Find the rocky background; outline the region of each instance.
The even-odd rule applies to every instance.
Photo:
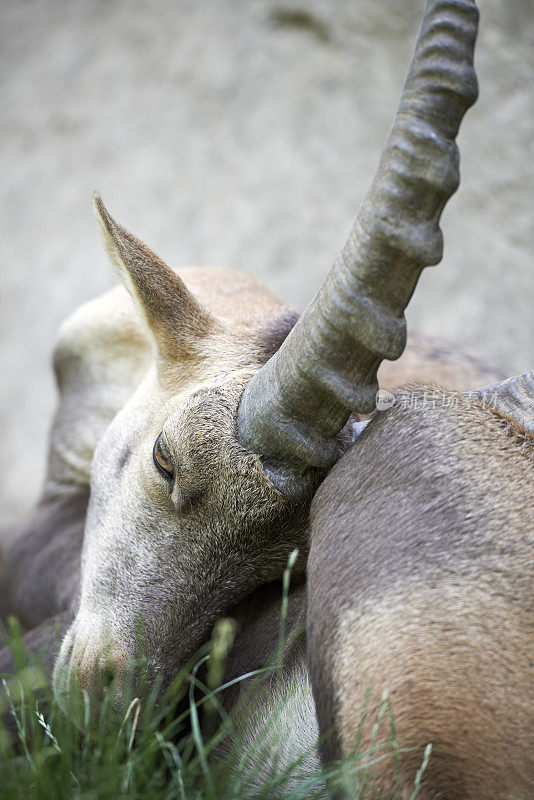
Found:
[[[373,172],[390,125],[409,59],[424,0],[95,0],[2,0],[0,10],[0,186],[1,350],[0,523],[12,523],[38,496],[43,475],[47,430],[55,401],[50,359],[56,327],[72,309],[114,283],[91,211],[91,193],[98,188],[113,214],[173,265],[208,264],[239,267],[260,277],[268,286],[300,308],[309,301],[343,242]],[[443,264],[424,273],[407,316],[411,327],[463,342],[511,374],[534,367],[534,3],[530,0],[479,0],[482,21],[476,62],[482,93],[461,131],[462,187],[443,217],[446,246]]]

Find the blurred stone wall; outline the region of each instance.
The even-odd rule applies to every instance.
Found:
[[[46,435],[55,399],[49,359],[56,329],[68,312],[114,283],[91,211],[91,193],[98,188],[113,214],[173,265],[206,264],[237,266],[259,276],[274,290],[301,308],[310,299],[343,242],[373,172],[395,110],[423,4],[420,0],[33,0],[2,0],[0,16],[1,369],[0,522],[14,521],[37,498],[43,474]],[[530,0],[480,0],[482,23],[476,60],[482,95],[461,129],[462,187],[443,217],[446,245],[444,263],[424,273],[408,314],[410,326],[466,343],[510,373],[533,368],[534,320],[534,3]]]

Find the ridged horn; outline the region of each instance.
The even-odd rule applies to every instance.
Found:
[[[467,392],[463,395],[468,399],[473,397],[502,414],[511,418],[522,427],[534,435],[534,370],[487,386],[472,392]]]
[[[472,0],[428,0],[399,107],[375,177],[341,254],[316,295],[279,350],[246,385],[238,411],[238,436],[244,447],[261,455],[267,471],[284,490],[285,474],[297,475],[311,468],[327,469],[340,457],[336,438],[352,412],[368,413],[374,409],[377,389],[377,370],[382,359],[398,359],[407,342],[404,313],[423,267],[441,261],[443,245],[439,221],[443,208],[459,185],[459,154],[454,140],[465,112],[477,99],[477,81],[472,62],[479,14]]]

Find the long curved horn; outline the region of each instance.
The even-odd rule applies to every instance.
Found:
[[[444,205],[459,185],[459,154],[454,140],[465,112],[477,99],[477,83],[472,60],[479,16],[474,0],[428,0],[397,114],[374,179],[338,261],[334,264],[321,288],[280,349],[248,383],[241,398],[237,421],[239,438],[244,447],[261,455],[272,480],[284,491],[294,476],[312,468],[327,469],[340,457],[336,438],[352,412],[368,413],[374,409],[377,387],[377,369],[382,359],[397,359],[407,343],[404,313],[423,267],[441,261],[443,245],[439,221]]]

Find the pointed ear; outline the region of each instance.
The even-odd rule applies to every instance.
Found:
[[[116,222],[106,209],[99,194],[95,194],[93,199],[95,211],[109,256],[121,280],[150,328],[158,350],[163,359],[170,362],[191,357],[199,341],[211,332],[218,324],[216,319],[196,300],[179,277],[153,252],[141,241]]]

